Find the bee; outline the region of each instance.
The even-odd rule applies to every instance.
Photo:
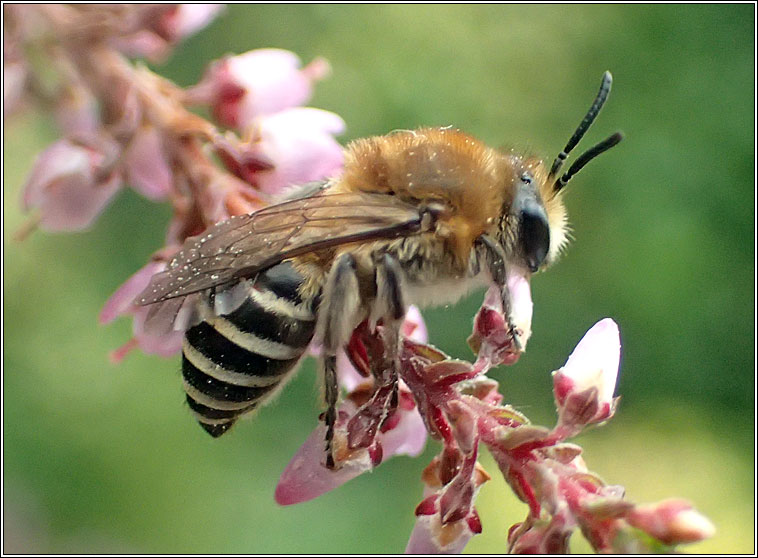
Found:
[[[148,321],[186,330],[183,343],[182,372],[187,403],[202,427],[213,437],[221,436],[243,415],[252,412],[283,387],[314,340],[322,346],[318,364],[325,384],[326,464],[333,469],[332,444],[339,390],[336,375],[336,354],[348,343],[355,328],[367,319],[371,325],[381,322],[390,346],[397,350],[402,320],[409,304],[427,305],[451,303],[472,289],[490,283],[498,287],[515,351],[522,351],[530,332],[518,327],[511,314],[511,299],[506,274],[519,273],[527,277],[553,263],[567,239],[563,189],[572,177],[591,160],[623,139],[618,132],[583,153],[563,174],[559,174],[563,163],[594,121],[610,92],[612,75],[605,73],[597,96],[575,132],[549,168],[540,158],[499,151],[454,128],[425,128],[356,140],[346,148],[344,171],[339,178],[300,187],[289,198],[251,214],[233,217],[209,228],[203,235],[189,239],[163,272],[156,274],[138,300],[140,305],[153,305]],[[382,381],[397,384],[397,367]]]

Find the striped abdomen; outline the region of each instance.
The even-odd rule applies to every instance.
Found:
[[[201,426],[215,438],[228,430],[240,416],[253,410],[277,391],[294,370],[313,337],[315,318],[311,308],[301,300],[297,290],[304,278],[286,261],[260,273],[255,280],[246,282],[244,301],[231,313],[202,322],[187,331],[184,338],[182,368],[187,401]]]

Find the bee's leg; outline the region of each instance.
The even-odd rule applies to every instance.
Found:
[[[505,253],[499,243],[487,235],[480,235],[476,242],[482,256],[491,276],[493,281],[500,289],[503,308],[504,313],[508,320],[511,330],[510,334],[517,349],[522,349],[522,344],[520,339],[511,322],[511,296],[507,286],[506,261]]]
[[[372,313],[372,322],[377,321],[380,317],[383,321],[383,340],[385,344],[386,358],[382,373],[383,377],[378,379],[379,386],[390,385],[392,390],[388,409],[385,409],[384,420],[398,405],[398,381],[399,361],[401,346],[401,329],[407,309],[404,298],[403,281],[403,272],[395,257],[387,253],[375,255],[376,271],[376,287],[377,293],[374,311]]]
[[[325,438],[326,446],[326,466],[332,470],[335,466],[333,448],[334,428],[337,417],[337,405],[339,390],[336,372],[336,353],[349,340],[360,303],[359,285],[356,273],[356,263],[352,254],[343,254],[333,264],[325,285],[317,327],[316,337],[322,344],[322,353],[320,359],[320,367],[323,373],[325,389],[325,399],[327,407],[324,417],[327,430]]]

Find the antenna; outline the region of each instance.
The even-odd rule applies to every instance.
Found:
[[[552,165],[548,178],[550,180],[557,175],[568,155],[578,143],[587,131],[594,121],[605,102],[610,92],[612,83],[612,77],[609,71],[606,71],[603,76],[600,88],[596,97],[593,103],[580,124],[562,151],[557,156]]]
[[[590,161],[596,157],[619,143],[624,137],[621,132],[616,132],[584,153],[572,163],[567,172],[554,183],[553,187],[553,191],[557,193],[564,187],[570,179]]]

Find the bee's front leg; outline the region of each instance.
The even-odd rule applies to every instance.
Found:
[[[350,254],[343,254],[333,264],[325,284],[315,338],[322,343],[322,353],[320,359],[320,368],[323,373],[326,408],[324,418],[327,430],[325,438],[326,446],[326,466],[331,469],[335,468],[333,448],[334,429],[337,417],[337,407],[339,388],[336,371],[336,355],[338,350],[348,342],[360,304],[360,297],[355,258]]]
[[[500,289],[503,311],[507,319],[511,337],[514,345],[518,350],[523,350],[523,344],[512,322],[512,307],[511,294],[507,286],[506,256],[501,245],[496,241],[487,235],[480,235],[476,241],[476,245],[489,271],[493,281]]]
[[[385,345],[386,365],[381,367],[386,369],[380,372],[385,376],[379,379],[379,385],[391,385],[392,391],[388,409],[384,419],[388,416],[388,412],[394,410],[398,403],[398,380],[399,360],[401,345],[401,329],[407,309],[405,301],[403,283],[404,279],[403,272],[397,259],[388,253],[381,253],[374,256],[376,267],[376,290],[377,294],[374,309],[371,316],[371,326],[382,318],[383,326],[383,340]]]

